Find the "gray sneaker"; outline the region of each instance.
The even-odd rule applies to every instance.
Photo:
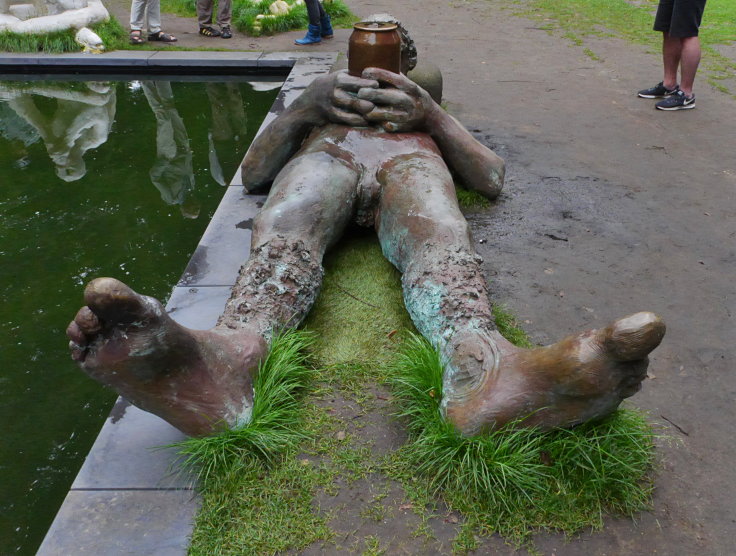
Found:
[[[640,98],[645,98],[649,99],[658,98],[666,98],[672,95],[679,90],[679,85],[675,85],[673,89],[669,89],[664,86],[662,81],[653,87],[639,91],[637,94]]]
[[[663,100],[656,103],[655,107],[660,110],[682,110],[695,108],[695,95],[688,97],[682,90],[678,90],[673,94]]]

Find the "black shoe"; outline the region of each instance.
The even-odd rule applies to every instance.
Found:
[[[229,26],[223,26],[221,29],[221,38],[224,39],[228,39],[232,38],[232,34],[231,30]]]
[[[203,36],[210,37],[218,37],[222,34],[217,30],[209,26],[201,26],[199,30],[199,34]]]
[[[654,98],[664,98],[668,97],[672,95],[679,90],[679,86],[675,85],[673,89],[667,89],[663,84],[663,82],[661,82],[653,87],[643,90],[642,90],[637,93],[640,98],[645,98],[649,99]]]
[[[678,89],[677,91],[667,98],[655,104],[655,108],[662,110],[682,110],[695,108],[695,94],[689,97],[682,91]]]

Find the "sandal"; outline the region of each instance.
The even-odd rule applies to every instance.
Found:
[[[142,34],[140,30],[132,30],[129,36],[129,40],[130,44],[135,45],[139,45],[144,43],[145,42],[142,37]]]
[[[199,30],[199,34],[203,36],[210,37],[217,37],[221,36],[221,33],[217,30],[211,27],[207,26],[201,26]]]
[[[163,31],[159,31],[148,35],[148,41],[156,41],[169,43],[178,41],[175,36],[163,32]]]

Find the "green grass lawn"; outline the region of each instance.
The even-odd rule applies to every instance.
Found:
[[[584,48],[586,53],[593,59],[605,58],[605,52],[595,52],[594,47],[587,46],[585,39],[592,36],[621,38],[630,42],[645,45],[655,52],[661,52],[661,33],[652,30],[658,0],[531,0],[522,2],[512,2],[518,14],[542,21],[541,27],[560,32],[571,41]],[[736,78],[736,60],[726,57],[718,51],[717,46],[733,44],[736,40],[736,3],[732,0],[708,0],[699,34],[703,55],[699,71],[711,85],[725,93],[736,97],[736,90],[732,84],[728,87],[725,82]]]

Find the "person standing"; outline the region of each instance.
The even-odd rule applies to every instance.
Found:
[[[319,0],[305,0],[305,4],[308,12],[309,22],[307,33],[304,38],[295,40],[295,44],[300,46],[320,43],[322,39],[329,39],[333,38],[333,29],[331,23],[330,17],[327,13]]]
[[[144,27],[148,27],[148,40],[169,43],[177,41],[177,38],[172,35],[164,33],[161,29],[160,0],[132,0],[130,20],[130,34],[129,39],[131,45],[139,45],[145,42],[142,34]]]
[[[218,30],[212,27],[212,20],[214,0],[197,0],[196,8],[199,26],[199,34],[208,37],[220,37],[224,39],[228,39],[232,38],[231,26],[232,8],[232,0],[218,0],[217,23],[221,30]]]
[[[706,0],[660,0],[653,29],[663,33],[663,56],[664,74],[663,79],[657,86],[637,92],[640,98],[664,98],[654,106],[661,110],[676,110],[691,109],[695,107],[695,96],[693,92],[694,80],[701,57],[701,49],[698,35]],[[679,66],[681,80],[678,85],[677,78]]]

